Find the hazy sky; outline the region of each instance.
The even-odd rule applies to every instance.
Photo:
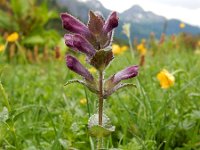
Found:
[[[105,7],[112,10],[117,10],[115,11],[121,12],[127,9],[136,4],[140,5],[145,11],[151,11],[159,15],[164,16],[167,18],[171,19],[172,18],[180,19],[181,21],[186,22],[191,24],[200,26],[200,0],[99,0]],[[82,1],[87,1],[85,0],[79,0]]]

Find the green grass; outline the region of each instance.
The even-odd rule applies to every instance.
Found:
[[[162,52],[157,55],[147,57],[145,66],[139,69],[139,76],[128,81],[137,85],[137,88],[128,88],[117,92],[107,99],[105,103],[105,112],[110,118],[114,126],[116,126],[116,131],[109,137],[105,141],[106,146],[110,148],[117,148],[125,150],[193,150],[200,149],[200,66],[200,59],[199,55],[195,55],[191,52],[181,51],[171,51],[169,52]],[[3,73],[1,79],[2,84],[8,96],[11,109],[8,117],[5,108],[5,103],[1,91],[0,95],[0,149],[6,149],[10,150],[15,149],[19,150],[50,149],[56,150],[63,149],[92,149],[95,144],[95,139],[88,137],[87,121],[90,114],[94,114],[97,110],[97,97],[82,86],[75,84],[65,87],[64,85],[69,79],[81,78],[66,68],[64,60],[59,62],[53,60],[49,62],[34,64],[5,64]],[[106,71],[106,77],[130,65],[138,63],[138,59],[132,59],[130,53],[126,51],[125,55],[117,56]],[[175,75],[175,85],[167,90],[161,89],[159,83],[156,78],[157,73],[163,69],[164,67],[171,72],[177,72]],[[88,97],[89,107],[79,103],[80,99]]]

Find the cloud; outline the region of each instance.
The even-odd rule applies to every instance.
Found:
[[[174,6],[162,4],[150,4],[148,5],[143,5],[143,8],[146,10],[148,10],[152,11],[157,14],[160,15],[164,16],[169,19],[179,19],[184,22],[191,24],[200,26],[200,20],[198,19],[199,17],[200,12],[200,8],[196,9],[192,9],[186,8],[179,6]]]
[[[200,7],[200,0],[149,0],[157,3],[162,3],[168,5],[180,7],[191,9],[199,9]]]

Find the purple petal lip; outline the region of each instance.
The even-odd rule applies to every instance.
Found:
[[[76,33],[81,34],[87,36],[91,35],[90,34],[90,32],[87,26],[74,17],[67,13],[61,13],[61,18],[63,26],[65,29],[73,33]]]
[[[96,52],[96,51],[92,45],[82,36],[79,34],[71,35],[73,34],[65,34],[64,38],[65,40],[65,44],[69,47],[77,51],[79,51],[86,54],[90,59]]]
[[[127,79],[132,78],[138,75],[138,71],[139,67],[137,66],[132,66],[128,67],[120,71],[114,75],[113,79],[113,83],[117,84],[118,83],[122,80],[123,80]]]
[[[107,33],[111,31],[118,26],[118,23],[119,19],[116,12],[114,12],[116,11],[112,12],[106,21],[103,27],[103,31]]]
[[[85,79],[89,81],[93,81],[94,79],[93,77],[87,69],[74,57],[70,55],[67,55],[66,58],[66,63],[68,68],[78,74],[85,78]]]

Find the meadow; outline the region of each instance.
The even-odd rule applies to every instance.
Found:
[[[172,149],[181,150],[195,150],[200,148],[200,136],[199,132],[200,126],[200,92],[199,88],[200,84],[200,61],[199,56],[192,51],[182,50],[172,50],[161,52],[155,56],[147,55],[145,65],[139,69],[139,75],[135,78],[128,81],[137,85],[137,89],[133,87],[121,90],[107,99],[104,106],[106,113],[110,118],[113,125],[116,126],[116,131],[109,136],[106,143],[107,147],[128,150],[154,150],[163,149],[168,150]],[[67,80],[77,77],[74,73],[68,70],[65,63],[65,59],[58,60],[52,60],[31,64],[20,64],[4,63],[3,73],[1,75],[1,81],[9,100],[9,113],[5,106],[6,102],[1,95],[0,100],[0,116],[1,120],[0,127],[0,145],[1,149],[82,149],[94,149],[96,141],[88,135],[87,121],[90,115],[95,113],[97,105],[97,97],[82,86],[76,84],[64,86]],[[138,57],[132,58],[128,50],[122,55],[116,56],[113,63],[108,67],[106,77],[116,71],[132,64],[138,64],[139,60]],[[175,82],[174,86],[167,89],[162,89],[156,77],[157,73],[164,68],[174,72]]]
[[[66,13],[59,16],[60,12],[53,1],[25,0],[3,0],[0,4],[0,117],[0,150],[94,150],[103,147],[110,150],[200,150],[200,37],[182,32],[176,35],[167,35],[163,32],[158,39],[153,31],[146,39],[132,38],[131,27],[128,23],[123,25],[121,33],[126,35],[124,40],[114,37],[112,44],[112,32],[118,25],[118,17],[116,12],[112,12],[106,21],[94,12],[90,12],[90,21],[88,27],[81,23],[75,18]],[[115,88],[121,80],[129,79],[125,83],[130,83],[134,85],[119,90],[107,98],[104,94]],[[67,81],[78,78],[94,85],[93,89],[97,94],[92,93],[84,86],[76,83],[66,85]],[[104,121],[105,116],[89,119],[93,114],[101,114],[106,113],[115,129],[116,130],[102,140],[102,136],[108,135],[110,127]],[[86,71],[80,65],[76,69],[77,61],[71,64],[66,59],[66,54],[72,54],[90,71]],[[109,80],[111,87],[104,82],[102,73],[106,67],[104,80],[113,75],[113,80]],[[134,71],[129,68],[124,74],[117,72],[129,66],[133,67]],[[63,36],[66,32],[62,27],[62,22],[64,28],[74,34],[68,34],[64,40]],[[103,105],[102,111],[98,111],[100,99]],[[99,135],[98,139],[94,138],[95,134],[91,134],[91,129]],[[179,27],[182,31],[187,25],[181,23]],[[112,53],[115,57],[110,64],[104,68],[112,58]],[[98,90],[95,83],[98,76]],[[82,51],[86,56],[74,51]],[[88,58],[93,67],[86,62]],[[103,85],[108,85],[108,91]],[[136,66],[132,65],[139,65],[139,72]],[[118,73],[118,80],[114,82]],[[81,74],[84,78],[74,73]],[[100,62],[95,64],[95,60]]]

